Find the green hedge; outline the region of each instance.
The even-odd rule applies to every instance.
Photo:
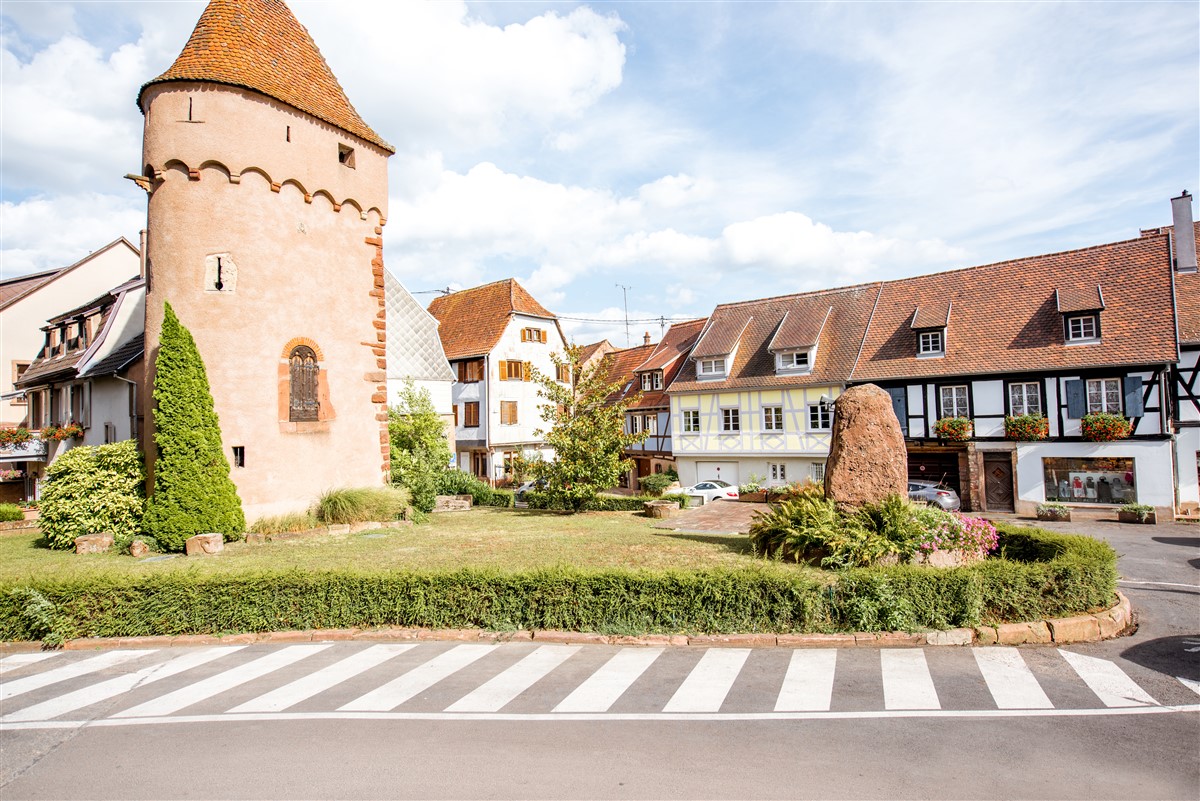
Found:
[[[647,495],[625,496],[598,495],[585,504],[583,511],[643,511],[645,502],[659,500],[659,497]],[[563,510],[564,507],[555,505],[547,493],[535,491],[529,491],[524,498],[530,509],[554,509]]]
[[[937,629],[1077,614],[1111,605],[1116,588],[1115,553],[1107,545],[1085,538],[1001,525],[1001,542],[1010,557],[961,568],[877,567],[822,574],[761,564],[726,570],[674,571],[549,569],[518,573],[470,569],[438,573],[277,572],[234,576],[203,576],[184,572],[133,577],[47,578],[0,587],[0,640],[44,639],[51,642],[74,637],[246,632],[392,625],[440,628],[557,629],[614,633],[675,632],[816,632]],[[1050,561],[1028,561],[1041,555]]]

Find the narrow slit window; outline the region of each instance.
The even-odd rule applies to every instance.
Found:
[[[246,466],[245,457],[245,446],[232,446],[234,467],[239,468],[243,468]]]

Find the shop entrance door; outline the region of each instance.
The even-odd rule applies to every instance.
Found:
[[[1014,512],[1014,492],[1012,466],[1010,454],[984,454],[984,475],[986,506],[989,511],[1004,512]]]

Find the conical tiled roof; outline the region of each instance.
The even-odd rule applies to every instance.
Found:
[[[168,70],[142,87],[138,96],[139,109],[145,89],[154,84],[175,81],[205,81],[237,86],[262,93],[377,145],[391,153],[395,151],[364,122],[351,104],[308,32],[296,19],[282,0],[210,0],[183,50]]]

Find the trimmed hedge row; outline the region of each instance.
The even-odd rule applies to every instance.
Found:
[[[629,511],[640,512],[644,510],[644,504],[650,501],[663,500],[660,496],[645,495],[625,496],[598,495],[585,504],[583,511]],[[543,492],[535,491],[526,492],[525,501],[530,509],[550,510],[555,508],[562,511],[563,507],[554,505],[549,495]]]
[[[0,641],[178,634],[200,634],[393,625],[436,628],[553,629],[618,633],[675,632],[816,632],[936,629],[1063,616],[1106,607],[1114,601],[1116,554],[1106,545],[1087,538],[1001,526],[1001,538],[1008,557],[954,570],[905,566],[867,568],[822,575],[758,565],[734,570],[671,571],[548,569],[519,573],[468,569],[442,573],[275,572],[235,576],[200,576],[183,572],[148,576],[54,580],[50,578],[0,588]]]

